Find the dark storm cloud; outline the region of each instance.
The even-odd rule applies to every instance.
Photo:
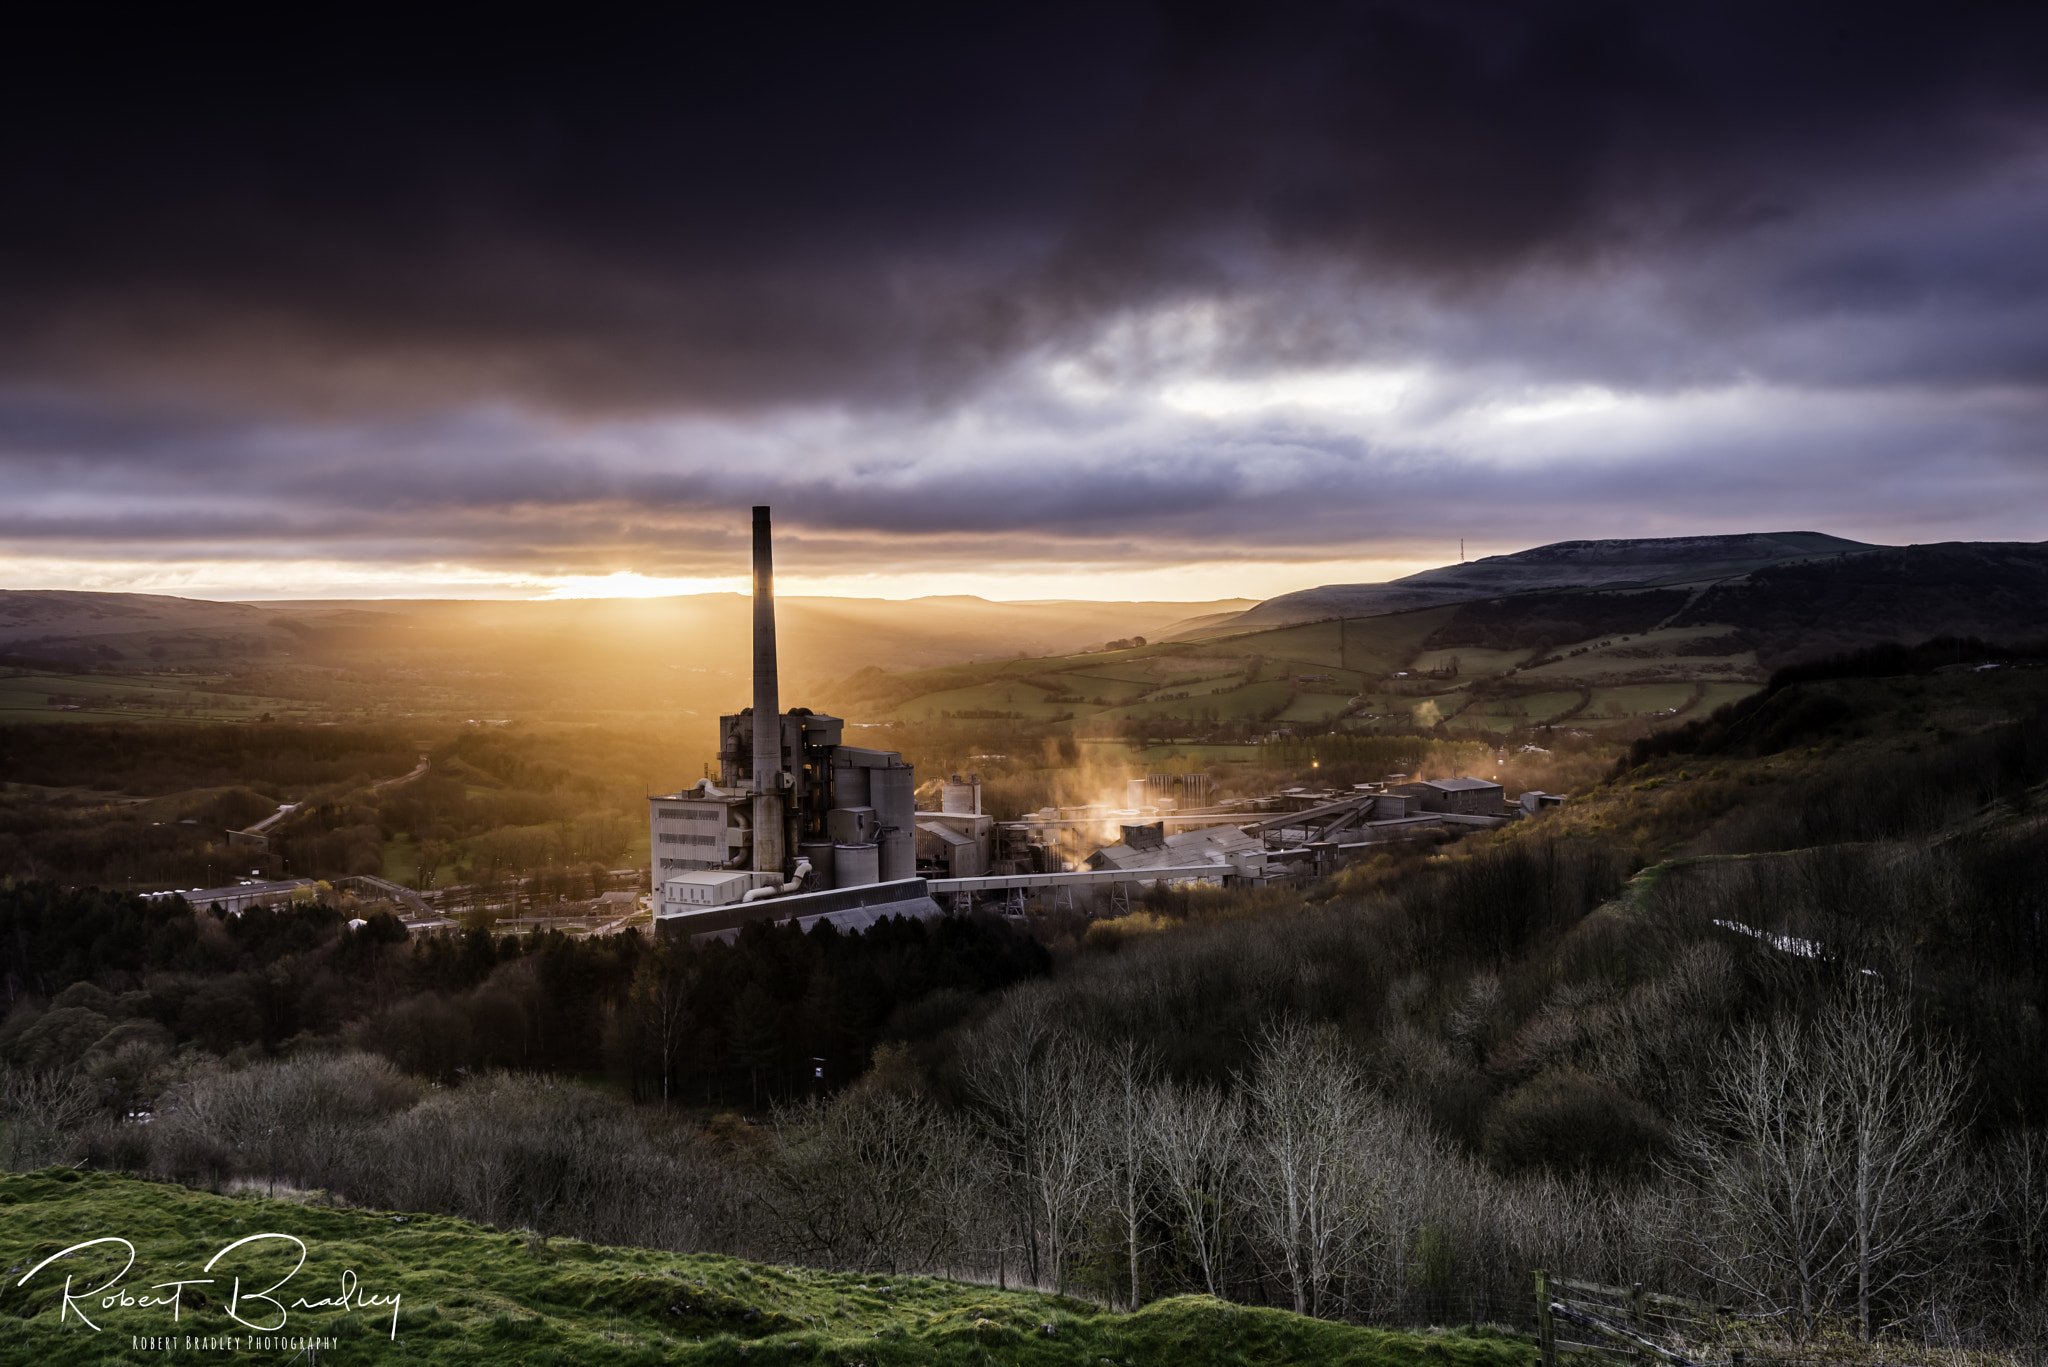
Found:
[[[16,462],[0,518],[0,546],[50,557],[274,561],[306,558],[461,565],[521,576],[633,569],[652,575],[729,577],[745,564],[745,523],[732,510],[756,499],[775,504],[786,569],[812,574],[1079,562],[1097,565],[1350,558],[1359,550],[1460,536],[1504,548],[1575,536],[1628,536],[1818,524],[1876,539],[1947,540],[1960,525],[1992,537],[2033,537],[2026,524],[2047,493],[2037,452],[2048,401],[2019,393],[1997,403],[1874,394],[1822,398],[1780,390],[1732,401],[1712,395],[1637,419],[1623,406],[1605,436],[1547,432],[1535,421],[1465,433],[1465,409],[1389,420],[1366,435],[1310,411],[1253,412],[1224,423],[1149,407],[1061,433],[1045,421],[966,441],[950,430],[841,424],[793,432],[736,421],[557,425],[507,413],[393,419],[377,425],[163,424],[152,437],[148,420],[43,422],[41,439],[58,451],[99,440],[95,455]]]
[[[397,22],[336,10],[330,19],[206,30],[186,11],[11,45],[0,137],[0,361],[14,378],[203,395],[343,413],[515,397],[576,412],[951,400],[1029,349],[1084,337],[1118,312],[1210,297],[1250,301],[1237,363],[1282,366],[1371,349],[1447,345],[1444,325],[1410,334],[1354,307],[1392,289],[1422,291],[1439,313],[1490,319],[1501,282],[1531,270],[1565,273],[1596,293],[1604,274],[1632,264],[1756,300],[1763,331],[1848,309],[1896,319],[1948,285],[1959,255],[1979,286],[2039,300],[2024,244],[1979,222],[1940,225],[1906,253],[1880,241],[1845,242],[1843,205],[1911,201],[1989,179],[2027,151],[2042,113],[2044,21],[2034,9],[1966,6],[1372,3],[1265,7],[843,8],[822,16],[754,6],[744,18],[471,17]],[[1712,342],[1753,320],[1719,318],[1681,298],[1665,324],[1690,339],[1668,358],[1672,374],[1712,363]],[[1616,327],[1580,341],[1582,374],[1646,368],[1638,328]],[[2038,327],[1970,354],[1970,374],[2029,369],[2040,358]],[[1520,348],[1525,359],[1574,351],[1569,325]]]
[[[2041,535],[2048,400],[2048,16],[2015,6],[1387,2],[1349,5],[843,8],[822,17],[761,5],[732,18],[334,16],[209,29],[174,11],[0,48],[0,560],[368,561],[507,573],[734,574],[746,503],[773,502],[796,571],[1341,559],[1467,535],[1499,550],[1568,537],[1808,526],[1876,539]]]

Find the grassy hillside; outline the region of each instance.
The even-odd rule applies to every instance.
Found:
[[[155,1282],[207,1276],[202,1266],[224,1247],[253,1233],[287,1232],[307,1244],[307,1260],[287,1284],[282,1337],[333,1339],[316,1360],[336,1364],[380,1362],[582,1364],[675,1362],[1133,1364],[1354,1364],[1358,1367],[1513,1367],[1535,1361],[1531,1344],[1489,1333],[1388,1333],[1192,1296],[1160,1301],[1128,1316],[1068,1298],[926,1278],[826,1273],[709,1256],[542,1240],[452,1219],[219,1196],[132,1179],[53,1169],[0,1179],[0,1258],[14,1271],[0,1304],[0,1358],[58,1367],[124,1359],[132,1336],[254,1334],[229,1320],[221,1285],[188,1287],[177,1325],[166,1308],[81,1305],[103,1332],[57,1323],[64,1273],[95,1289],[127,1259],[123,1249],[109,1268],[94,1257],[119,1245],[103,1245],[45,1270],[25,1288],[12,1283],[46,1257],[85,1240],[114,1235],[134,1243],[137,1261],[120,1285],[139,1294]],[[278,1243],[251,1245],[214,1270],[265,1288],[291,1270],[297,1250]],[[389,1303],[343,1311],[289,1307],[336,1296],[350,1270],[363,1297],[399,1297],[395,1318]],[[282,1360],[303,1344],[268,1345],[212,1358]],[[275,1319],[243,1306],[243,1318],[273,1327]]]
[[[872,668],[819,691],[818,705],[851,716],[906,724],[997,719],[1202,743],[1254,739],[1277,727],[1387,732],[1442,725],[1454,732],[1503,736],[1551,723],[1625,742],[1672,718],[1752,692],[1766,677],[1754,649],[1731,644],[1728,626],[1659,629],[1640,634],[1598,631],[1612,615],[1606,608],[1579,610],[1577,617],[1537,604],[1527,612],[1546,614],[1517,625],[1523,607],[1508,599],[1475,628],[1459,619],[1464,609],[1443,607],[1240,633],[1208,640],[1156,642],[1128,649],[892,672]],[[1502,644],[1501,632],[1534,631],[1523,644]],[[1585,599],[1640,595],[1541,595]]]

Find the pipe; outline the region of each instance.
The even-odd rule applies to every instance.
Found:
[[[701,798],[712,799],[722,799],[731,796],[720,789],[707,778],[702,778],[689,790],[695,795]]]
[[[723,862],[722,868],[739,868],[749,862],[751,855],[751,844],[742,846]],[[730,812],[730,819],[737,823],[736,829],[747,833],[751,830],[748,817],[742,812],[734,810]]]
[[[741,898],[744,904],[797,892],[812,874],[812,867],[807,857],[798,857],[790,881],[779,886],[771,886],[752,889]]]

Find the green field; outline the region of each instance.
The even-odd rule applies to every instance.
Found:
[[[1370,676],[1385,676],[1409,667],[1427,637],[1451,618],[1455,608],[1433,608],[1364,619],[1347,620],[1341,624],[1342,666]]]
[[[1337,716],[1349,705],[1350,695],[1337,695],[1320,692],[1304,692],[1277,717],[1281,722],[1314,721],[1324,721]]]
[[[1477,710],[1486,715],[1520,719],[1525,717],[1528,724],[1540,724],[1577,706],[1582,696],[1576,691],[1558,690],[1489,701]]]
[[[390,881],[407,886],[414,886],[418,871],[419,847],[408,837],[402,836],[384,843],[381,852],[383,863],[381,876]]]
[[[1366,1367],[1523,1367],[1536,1361],[1532,1343],[1497,1331],[1405,1333],[1373,1330],[1199,1297],[1174,1297],[1122,1315],[1070,1298],[928,1278],[838,1273],[752,1264],[730,1258],[542,1240],[449,1218],[215,1195],[123,1177],[53,1169],[0,1178],[0,1257],[16,1269],[0,1309],[0,1360],[75,1367],[158,1355],[135,1348],[136,1338],[234,1335],[250,1347],[205,1352],[209,1361],[485,1364],[775,1363],[1133,1365],[1330,1363]],[[48,1257],[88,1240],[112,1237],[132,1243],[136,1260],[118,1285],[135,1296],[172,1279],[244,1277],[244,1288],[267,1287],[289,1274],[281,1309],[243,1300],[240,1315],[269,1334],[230,1321],[222,1284],[185,1287],[176,1324],[165,1306],[102,1306],[99,1294],[74,1301],[69,1324],[58,1325],[65,1274],[75,1277],[73,1295],[109,1284],[128,1256],[119,1245],[103,1244],[45,1268],[24,1288],[16,1280]],[[206,1272],[203,1266],[236,1240],[272,1232],[304,1241],[305,1263],[293,1273],[298,1250],[282,1239],[251,1243]],[[347,1311],[295,1304],[334,1299],[351,1273],[358,1298]],[[305,1339],[331,1340],[307,1354]],[[85,1308],[98,1333],[77,1322]]]
[[[1471,646],[1464,646],[1421,651],[1408,665],[1411,670],[1423,672],[1456,668],[1461,677],[1503,673],[1531,657],[1535,652],[1526,649],[1510,650],[1495,650]]]
[[[1760,687],[1755,683],[1710,683],[1704,686],[1704,697],[1688,714],[1688,719],[1693,716],[1704,716],[1721,707],[1756,693]]]
[[[1135,652],[1120,652],[1114,655],[1073,657],[1079,664],[1062,678],[1084,678],[1095,682],[1129,686],[1156,685],[1163,677],[1172,677],[1170,664],[1163,672],[1158,666],[1165,662],[1158,657],[1173,653],[1167,648],[1154,647],[1142,654]]]
[[[1143,674],[1132,671],[1137,677],[1127,678],[1094,671],[1059,674],[1058,680],[1069,687],[1069,692],[1090,698],[1098,696],[1120,701],[1132,699],[1144,695],[1156,681]]]
[[[304,709],[300,705],[276,698],[224,690],[219,678],[195,675],[161,676],[142,674],[59,673],[30,670],[0,672],[0,722],[39,722],[148,720],[199,721],[248,720],[267,712],[282,717]]]
[[[1348,667],[1344,655],[1344,624],[1336,620],[1278,629],[1230,639],[1232,649],[1248,655],[1260,655],[1271,661],[1288,661],[1323,669]]]
[[[1606,677],[1641,673],[1645,669],[1681,670],[1697,679],[1702,673],[1721,676],[1753,670],[1757,663],[1754,650],[1708,656],[1675,654],[1679,649],[1694,647],[1699,642],[1727,636],[1728,628],[1691,626],[1644,633],[1633,637],[1605,637],[1595,641],[1566,643],[1555,648],[1553,654],[1563,657],[1526,672],[1528,678],[1582,678],[1593,681]],[[1593,647],[1580,656],[1569,653],[1582,647]]]
[[[1046,702],[1046,690],[1020,680],[1000,679],[983,684],[924,695],[895,709],[889,720],[920,720],[929,715],[967,711],[993,711],[1008,712],[1035,719],[1047,719],[1072,713],[1076,705]]]
[[[1560,646],[1566,656],[1532,671],[1523,669],[1531,650],[1422,646],[1457,610],[1446,607],[1338,621],[1334,620],[1112,652],[983,663],[894,675],[890,704],[873,714],[914,722],[962,712],[1010,713],[1025,721],[1049,721],[1070,713],[1079,723],[1113,723],[1183,717],[1191,728],[1252,723],[1321,725],[1343,716],[1356,700],[1361,723],[1376,727],[1451,724],[1497,735],[1570,715],[1574,723],[1595,726],[1692,712],[1693,681],[1707,676],[1709,707],[1754,689],[1727,676],[1754,668],[1753,655],[1678,656],[1675,649],[1728,635],[1725,626],[1692,627]],[[1527,681],[1537,692],[1472,704],[1467,686],[1489,679]],[[1580,712],[1580,679],[1590,688],[1609,685],[1591,707]],[[1455,668],[1456,675],[1432,683],[1422,676]],[[1417,686],[1436,690],[1420,697],[1400,691]],[[1428,718],[1415,715],[1427,703],[1436,709]],[[850,701],[848,715],[867,715]]]
[[[1212,695],[1175,702],[1131,705],[1110,710],[1096,715],[1116,719],[1170,715],[1189,715],[1192,711],[1214,709],[1217,716],[1225,720],[1239,720],[1259,717],[1286,705],[1295,687],[1284,680],[1270,679]]]
[[[1668,683],[1596,688],[1590,705],[1579,719],[1596,722],[1609,718],[1665,714],[1685,707],[1694,696],[1694,686],[1688,683]]]

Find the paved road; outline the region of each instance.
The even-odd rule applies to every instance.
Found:
[[[370,790],[374,791],[408,782],[421,776],[427,771],[430,762],[428,754],[421,754],[417,766],[405,775],[372,784]]]

